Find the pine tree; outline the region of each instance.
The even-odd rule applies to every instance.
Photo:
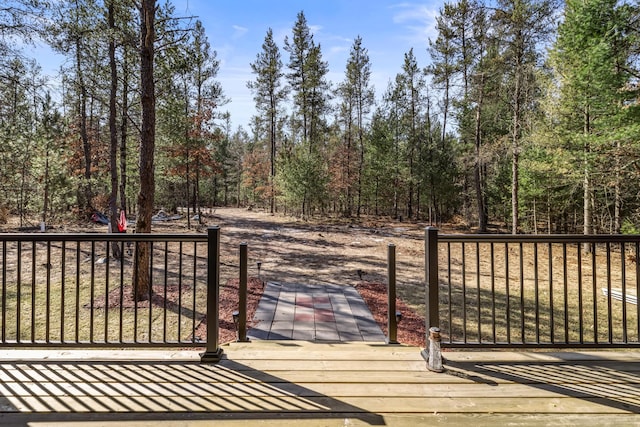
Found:
[[[40,0],[4,0],[0,6],[0,53],[3,57],[19,53],[19,44],[13,43],[14,37],[18,37],[23,42],[32,42],[35,35],[40,34],[42,30],[41,23],[41,18],[44,14],[46,3]]]
[[[551,28],[552,18],[552,3],[548,0],[500,0],[493,17],[497,27],[497,35],[503,48],[501,55],[505,68],[503,74],[506,78],[512,115],[511,124],[512,188],[511,192],[512,218],[512,233],[517,233],[519,229],[519,161],[523,136],[527,120],[527,113],[531,114],[535,108],[536,102],[536,75],[541,63],[540,43],[546,38]]]
[[[341,100],[342,117],[344,128],[344,138],[346,145],[341,153],[346,154],[343,158],[345,163],[347,214],[351,215],[354,184],[356,196],[356,215],[360,215],[362,207],[362,188],[363,184],[362,177],[364,167],[365,151],[365,121],[371,110],[371,106],[374,101],[374,90],[370,83],[371,73],[371,66],[367,49],[362,46],[362,39],[359,35],[353,42],[346,68],[344,81],[339,85],[337,92]],[[356,158],[352,159],[353,154]]]
[[[596,179],[600,176],[610,176],[610,165],[602,159],[616,159],[622,148],[621,142],[636,139],[638,132],[635,128],[637,105],[634,92],[625,90],[637,79],[630,64],[631,53],[624,29],[630,28],[625,6],[619,8],[617,2],[609,0],[570,1],[566,2],[564,19],[558,30],[558,37],[551,54],[551,63],[559,85],[559,94],[554,135],[558,144],[569,149],[575,158],[574,168],[582,168],[583,210],[583,234],[594,234],[594,217],[597,206],[597,192],[606,193],[608,187],[620,185],[621,176],[614,162],[615,180],[599,183]]]
[[[486,74],[482,69],[482,61],[487,52],[487,40],[489,29],[483,4],[473,0],[461,0],[455,3],[446,3],[437,20],[438,38],[431,45],[432,65],[426,69],[432,75],[435,84],[442,87],[444,92],[443,107],[443,136],[445,135],[449,113],[449,105],[453,106],[461,155],[457,162],[462,163],[462,214],[466,221],[471,221],[471,192],[475,193],[476,215],[479,231],[486,231],[488,219],[488,208],[485,159],[481,127],[483,112],[485,88],[487,83]],[[471,176],[463,171],[472,171]]]
[[[402,119],[406,127],[406,134],[407,148],[406,159],[408,167],[408,189],[406,210],[408,218],[413,218],[419,178],[418,170],[416,166],[421,148],[422,141],[421,136],[422,117],[424,112],[426,81],[422,70],[418,65],[412,48],[410,51],[404,55],[404,62],[402,68],[402,72],[398,77],[398,82],[401,86],[400,90],[403,95],[402,103],[404,107]]]
[[[428,50],[431,58],[431,64],[425,68],[425,72],[432,77],[432,85],[442,91],[441,105],[442,123],[442,141],[446,137],[448,121],[453,94],[454,76],[460,70],[456,62],[456,55],[457,50],[454,41],[456,34],[455,30],[450,26],[444,10],[440,10],[440,15],[436,17],[436,28],[438,31],[438,35],[435,41],[429,41],[429,46]],[[450,9],[451,5],[444,6]]]
[[[328,101],[330,86],[326,78],[328,71],[328,65],[322,58],[321,45],[316,45],[303,12],[300,12],[294,26],[292,39],[285,38],[285,51],[289,52],[290,58],[288,66],[291,71],[287,76],[293,96],[294,110],[292,116],[293,122],[292,131],[300,130],[302,136],[296,149],[282,158],[286,161],[301,162],[309,166],[308,174],[301,176],[295,173],[285,173],[285,179],[302,179],[298,183],[286,182],[289,189],[303,185],[304,191],[285,191],[289,196],[294,198],[301,208],[301,215],[310,215],[317,202],[323,201],[327,183],[326,176],[325,141],[326,131],[325,114],[329,106]],[[291,172],[298,170],[299,164],[285,164],[282,170]],[[309,152],[304,155],[298,152],[301,145]]]
[[[155,111],[156,105],[154,71],[155,17],[156,9],[155,0],[142,0],[140,11],[140,71],[142,119],[140,147],[139,172],[140,188],[137,199],[137,206],[136,233],[151,233],[151,219],[153,214],[155,190],[155,172],[154,161],[155,139]],[[133,281],[133,295],[135,302],[150,298],[151,290],[151,276],[150,265],[151,247],[149,243],[143,242],[136,245]]]
[[[370,128],[368,134],[368,149],[366,153],[364,174],[363,181],[368,184],[363,188],[369,205],[373,205],[373,214],[378,215],[397,215],[397,187],[398,161],[396,153],[396,143],[393,131],[393,123],[388,115],[386,106],[379,106],[373,114]]]
[[[93,169],[94,159],[96,149],[95,130],[92,126],[93,122],[92,95],[90,79],[95,76],[98,67],[96,63],[97,59],[95,52],[100,49],[100,45],[96,44],[97,34],[101,32],[101,20],[97,26],[95,17],[98,13],[98,6],[94,0],[67,0],[60,3],[53,12],[52,24],[48,29],[52,46],[58,52],[69,56],[72,66],[67,76],[69,90],[68,94],[73,98],[75,116],[73,121],[78,130],[79,142],[78,153],[81,160],[82,176],[78,191],[78,206],[89,214],[95,209],[93,199],[95,195]]]
[[[304,13],[300,12],[294,25],[292,39],[285,38],[285,49],[290,55],[290,60],[288,66],[291,71],[287,76],[293,95],[293,102],[295,109],[296,121],[302,132],[302,141],[309,142],[308,146],[311,150],[317,143],[321,142],[321,136],[324,125],[323,116],[326,110],[329,85],[325,78],[328,71],[328,64],[322,60],[321,46],[315,44]]]
[[[219,63],[216,50],[212,50],[204,31],[201,21],[197,21],[194,29],[190,52],[192,53],[192,67],[191,80],[195,90],[195,110],[192,114],[190,135],[188,137],[193,143],[193,177],[194,181],[193,198],[193,211],[198,213],[198,222],[202,217],[200,210],[200,187],[201,179],[213,175],[216,165],[213,155],[213,141],[216,137],[214,132],[210,130],[216,118],[216,110],[229,101],[224,97],[222,88],[219,82],[215,80],[219,69]]]
[[[109,134],[109,166],[111,181],[111,189],[109,199],[109,204],[111,231],[118,232],[118,219],[117,198],[119,186],[118,181],[117,157],[119,144],[117,129],[117,115],[118,73],[116,59],[116,7],[115,0],[108,0],[107,9],[108,41],[108,51],[110,75],[109,106],[109,116],[108,120]],[[115,243],[111,246],[113,255],[116,259],[120,259],[121,251],[119,244]]]
[[[247,83],[248,88],[252,90],[257,110],[260,114],[259,118],[266,124],[269,150],[270,173],[269,177],[270,195],[270,212],[275,214],[275,183],[278,134],[277,132],[281,106],[286,96],[286,90],[282,87],[283,66],[279,49],[273,38],[273,31],[269,27],[262,48],[262,52],[258,53],[255,62],[251,63],[252,72],[256,75],[256,79]]]

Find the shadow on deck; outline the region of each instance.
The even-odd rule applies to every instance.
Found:
[[[198,353],[193,351],[75,351],[7,350],[0,353],[0,426],[101,425],[206,425],[215,419],[217,425],[307,425],[316,426],[375,425],[411,426],[444,423],[452,425],[638,425],[640,421],[640,368],[638,352],[546,353],[477,352],[447,352],[447,373],[428,372],[418,348],[377,343],[314,343],[297,341],[232,343],[224,346],[225,358],[216,365],[200,364]]]

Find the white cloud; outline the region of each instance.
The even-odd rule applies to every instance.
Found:
[[[332,46],[329,50],[330,55],[341,54],[349,51],[350,50],[348,46],[339,46],[335,45],[337,46]]]
[[[248,28],[243,27],[238,25],[233,25],[232,27],[234,30],[233,39],[237,39],[242,37],[249,31]]]
[[[415,42],[422,43],[426,43],[428,39],[434,39],[437,35],[435,24],[439,11],[423,4],[401,3],[390,7],[395,11],[392,18],[394,23],[404,26],[409,33],[406,37]]]
[[[316,34],[320,32],[323,28],[323,26],[319,25],[308,25],[310,32],[315,35]]]

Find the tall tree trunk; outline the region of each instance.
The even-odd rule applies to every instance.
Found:
[[[186,149],[185,156],[185,169],[186,167],[185,178],[186,179],[185,186],[186,186],[185,190],[187,214],[187,229],[191,229],[191,215],[190,178],[190,156],[189,143],[190,145],[189,136],[189,128],[185,126],[184,137],[184,141]],[[189,101],[187,85],[186,79],[184,82],[184,91],[185,101],[184,116],[186,120],[189,116]]]
[[[479,95],[476,109],[475,122],[475,144],[474,179],[475,188],[477,203],[477,211],[479,232],[486,232],[487,228],[488,218],[484,185],[481,150],[482,139],[481,134],[481,123],[484,94],[484,73],[481,76]]]
[[[276,154],[276,135],[277,117],[276,102],[273,93],[270,97],[270,129],[269,133],[270,141],[270,213],[275,214],[275,180],[276,170],[275,166]]]
[[[122,98],[120,141],[120,208],[126,212],[128,209],[126,198],[127,170],[127,146],[128,126],[127,122],[128,118],[128,98],[129,82],[128,57],[126,50],[123,55],[123,77]]]
[[[394,218],[397,219],[399,218],[399,180],[400,182],[399,173],[399,143],[398,126],[397,122],[395,126],[396,128],[394,142],[395,155],[394,164],[394,195],[393,202]]]
[[[583,194],[583,231],[584,235],[589,235],[593,234],[593,230],[592,226],[593,216],[592,206],[593,192],[591,186],[591,182],[589,162],[589,154],[590,150],[589,143],[587,140],[590,132],[590,115],[587,107],[584,114],[584,129],[585,141],[583,150],[584,160]],[[591,250],[591,245],[585,242],[584,246],[584,250],[589,253]]]
[[[363,185],[362,181],[364,168],[364,160],[365,152],[364,139],[362,129],[362,113],[358,112],[359,116],[358,123],[359,121],[358,130],[359,152],[358,172],[357,189],[357,210],[356,215],[359,219],[362,209],[362,189]]]
[[[615,166],[615,177],[614,190],[615,194],[614,207],[614,228],[613,232],[616,234],[620,234],[622,225],[621,221],[622,201],[621,178],[621,166],[620,164],[621,160],[620,158],[621,144],[619,139],[616,143]]]
[[[108,14],[107,19],[109,28],[111,32],[109,38],[108,51],[110,71],[109,119],[108,119],[110,139],[110,167],[111,189],[109,200],[110,220],[110,226],[111,232],[119,232],[118,227],[118,211],[117,206],[118,184],[117,156],[118,148],[116,115],[117,77],[117,68],[115,56],[115,44],[113,31],[115,31],[114,6],[114,0],[110,0],[108,6]],[[112,245],[112,253],[115,258],[119,259],[121,255],[120,246],[116,241]]]
[[[352,142],[352,125],[351,110],[349,107],[349,111],[347,121],[347,139],[346,178],[346,202],[345,213],[347,217],[351,217],[352,209],[352,197],[351,166],[352,158],[351,160]]]
[[[588,141],[585,141],[584,148],[584,181],[583,185],[584,195],[584,223],[583,227],[585,235],[593,234],[592,223],[592,215],[593,213],[591,209],[592,203],[592,193],[589,166],[589,155],[590,149]],[[584,114],[584,133],[587,138],[590,133],[590,117],[589,108],[587,107]]]
[[[43,206],[42,221],[43,226],[46,228],[47,215],[49,207],[49,202],[50,194],[49,188],[50,184],[49,182],[50,168],[49,164],[50,160],[50,151],[49,146],[50,142],[47,140],[45,163],[44,188]]]
[[[413,214],[413,206],[414,188],[413,179],[414,175],[413,154],[413,149],[411,149],[409,156],[409,171],[407,203],[407,219],[411,219]]]
[[[87,91],[82,77],[83,73],[81,66],[81,45],[79,37],[76,41],[76,70],[78,81],[80,88],[80,98],[78,108],[78,117],[80,128],[80,136],[83,149],[84,163],[84,182],[83,195],[84,199],[83,203],[84,207],[88,211],[92,209],[92,197],[91,174],[91,147],[88,135],[87,122]]]
[[[533,224],[534,234],[538,235],[538,229],[537,224],[538,220],[537,215],[537,209],[536,200],[534,197],[533,202]]]
[[[212,207],[216,207],[217,205],[218,185],[218,176],[216,173],[213,177],[213,183],[212,187],[213,187],[212,193],[213,193],[212,203]]]
[[[198,224],[202,224],[202,215],[200,207],[199,191],[200,175],[200,166],[198,161],[196,158],[196,169],[195,173],[194,192],[194,214],[196,214],[198,219],[197,220]]]
[[[153,210],[155,189],[154,170],[155,126],[155,97],[154,74],[154,42],[155,0],[142,0],[140,12],[141,24],[141,38],[140,51],[141,67],[140,71],[141,83],[142,122],[140,148],[140,189],[137,199],[137,210],[136,233],[150,233]],[[151,288],[150,254],[151,248],[150,243],[144,242],[137,245],[136,249],[133,282],[133,296],[136,302],[150,298]]]
[[[584,202],[583,206],[584,214],[584,218],[583,231],[585,235],[593,234],[592,221],[592,212],[591,208],[592,204],[591,201],[592,197],[591,182],[589,173],[588,169],[585,164],[583,184],[583,192]]]
[[[513,91],[513,101],[514,107],[512,129],[512,192],[511,196],[512,200],[512,234],[517,234],[519,230],[519,162],[520,140],[522,97],[522,68],[520,59],[522,55],[518,55],[517,59],[515,77],[515,87]]]
[[[519,154],[518,152],[519,148],[518,143],[516,138],[514,137],[512,144],[512,148],[513,152],[512,157],[512,192],[511,196],[512,202],[512,234],[517,234],[519,227],[519,208],[518,204],[519,182]]]

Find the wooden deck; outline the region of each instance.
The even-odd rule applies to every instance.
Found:
[[[640,352],[515,353],[511,352],[445,352],[447,373],[429,372],[418,348],[377,344],[324,344],[294,341],[263,342],[224,345],[225,359],[215,365],[200,365],[197,352],[125,351],[72,351],[10,350],[0,351],[0,425],[34,426],[75,425],[195,426],[216,425],[278,425],[345,426],[374,425],[407,426],[423,425],[512,426],[546,425],[617,426],[640,425]]]

